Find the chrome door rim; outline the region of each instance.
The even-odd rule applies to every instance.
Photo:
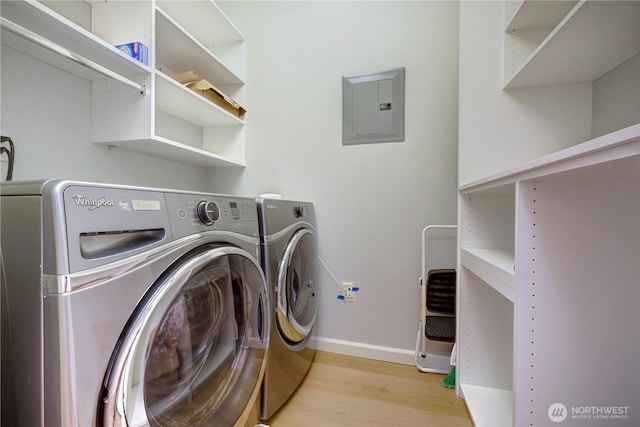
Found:
[[[299,343],[305,341],[311,333],[317,316],[318,304],[315,304],[315,309],[311,320],[305,325],[300,324],[290,309],[287,291],[287,274],[294,252],[302,238],[309,235],[316,241],[315,233],[308,229],[302,229],[296,232],[288,244],[280,262],[278,267],[276,287],[276,308],[277,322],[281,333],[288,340],[294,343]]]
[[[133,414],[128,413],[128,395],[131,390],[129,386],[136,350],[141,345],[140,341],[145,338],[144,331],[150,319],[150,313],[154,312],[163,306],[163,302],[169,306],[174,299],[182,290],[184,285],[200,270],[218,258],[233,255],[237,255],[249,260],[260,274],[262,281],[261,293],[265,299],[264,304],[268,307],[268,296],[265,277],[260,266],[249,253],[241,249],[229,246],[215,247],[195,255],[181,265],[164,281],[160,289],[154,293],[137,314],[128,328],[120,344],[117,356],[108,377],[104,402],[104,410],[102,414],[105,426],[124,426],[131,425],[130,421]],[[263,319],[265,331],[269,331],[269,315]],[[266,333],[263,341],[266,348],[268,341],[268,335]],[[145,410],[146,425],[150,424]],[[137,401],[135,408],[139,407],[141,403]],[[142,401],[142,410],[145,405]]]

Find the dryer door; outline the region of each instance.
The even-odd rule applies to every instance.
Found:
[[[103,410],[105,426],[233,426],[256,397],[264,371],[266,350],[268,343],[268,315],[266,286],[264,276],[257,262],[246,252],[236,248],[211,246],[187,254],[160,278],[140,304],[112,357],[109,371],[106,376]]]
[[[278,328],[281,335],[290,346],[296,347],[305,345],[311,335],[311,331],[315,322],[319,303],[316,276],[317,243],[314,233],[308,229],[301,229],[294,234],[286,248],[282,259],[278,267],[276,294],[276,316]]]

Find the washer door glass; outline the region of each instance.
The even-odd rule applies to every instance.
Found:
[[[232,247],[219,248],[211,247],[188,255],[157,283],[138,309],[122,339],[120,347],[112,358],[111,368],[106,380],[107,394],[104,406],[105,425],[154,426],[231,426],[238,420],[257,393],[264,367],[268,336],[268,316],[265,281],[257,262],[247,253]]]
[[[302,229],[295,233],[288,244],[282,259],[278,267],[276,295],[277,305],[277,324],[281,334],[288,344],[294,346],[306,343],[314,325],[319,303],[316,278],[317,241],[313,232],[307,229]]]

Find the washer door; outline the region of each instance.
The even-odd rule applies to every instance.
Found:
[[[290,347],[297,348],[304,346],[308,340],[315,322],[319,303],[317,290],[316,275],[317,243],[314,233],[308,229],[301,229],[294,234],[286,248],[282,259],[278,267],[276,293],[277,309],[276,322],[281,335]]]
[[[246,252],[236,248],[210,246],[187,255],[159,280],[137,309],[121,339],[119,347],[114,354],[105,381],[104,426],[231,426],[239,419],[249,404],[256,396],[264,370],[265,354],[268,343],[268,318],[266,286],[264,277],[257,262]]]

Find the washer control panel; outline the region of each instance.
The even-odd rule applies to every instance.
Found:
[[[257,212],[255,200],[245,198],[214,194],[174,193],[166,193],[165,195],[174,238],[200,232],[218,230],[232,231],[252,236],[257,234]]]

